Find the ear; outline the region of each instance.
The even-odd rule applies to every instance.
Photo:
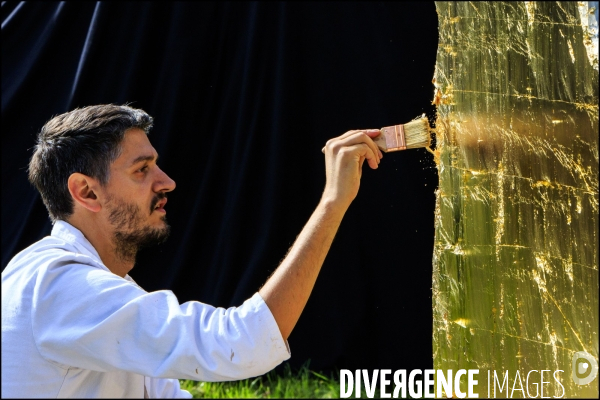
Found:
[[[80,173],[72,173],[68,180],[68,189],[75,203],[83,207],[92,212],[99,212],[102,208],[99,202],[96,194],[93,189],[98,183],[92,178]]]

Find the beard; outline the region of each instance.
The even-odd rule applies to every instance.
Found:
[[[135,262],[136,256],[139,250],[143,248],[164,243],[170,235],[170,228],[164,215],[161,219],[163,222],[163,227],[144,226],[144,222],[147,218],[144,214],[139,206],[111,196],[108,200],[106,206],[109,212],[109,221],[114,228],[112,240],[115,248],[115,252],[118,258],[124,261],[131,262]],[[165,193],[160,193],[151,201],[150,215],[154,210],[154,208],[159,201],[167,196]]]

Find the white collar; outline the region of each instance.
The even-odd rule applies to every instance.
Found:
[[[51,232],[51,236],[62,240],[74,246],[78,252],[92,259],[93,262],[100,267],[112,273],[109,268],[105,266],[96,250],[93,246],[80,230],[76,228],[67,222],[62,220],[57,220],[54,224],[53,228]],[[129,281],[135,283],[135,282],[127,273],[124,278]]]
[[[102,262],[98,253],[91,243],[87,239],[80,230],[67,222],[62,220],[57,220],[54,225],[50,235],[58,238],[77,247],[82,253],[91,257],[98,262]]]

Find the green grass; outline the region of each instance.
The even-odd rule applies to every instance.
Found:
[[[272,371],[265,375],[240,381],[226,382],[202,382],[187,380],[180,380],[182,389],[188,390],[195,398],[339,398],[339,378],[318,373],[310,370],[307,363],[297,372],[293,373],[288,363],[284,367],[283,374],[279,375]]]
[[[309,370],[309,362],[306,362],[297,372],[293,372],[289,364],[285,364],[282,374],[278,374],[272,371],[262,376],[239,381],[223,382],[203,382],[187,380],[180,380],[181,388],[189,391],[194,398],[213,398],[217,399],[232,398],[340,398],[340,384],[339,373],[329,375]],[[362,400],[367,398],[366,391],[364,386],[360,392]],[[373,398],[380,398],[379,385],[377,385]],[[386,392],[391,393],[394,389],[393,382]],[[356,398],[354,392],[350,398]]]

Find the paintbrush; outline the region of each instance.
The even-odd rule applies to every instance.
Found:
[[[427,118],[424,113],[423,115],[405,124],[384,127],[380,129],[381,134],[372,139],[381,151],[386,152],[390,152],[416,148],[429,148],[431,141],[431,130]],[[322,150],[323,154],[325,151],[325,146]]]
[[[390,152],[416,148],[429,147],[431,142],[431,130],[427,118],[424,113],[423,115],[405,124],[384,127],[380,129],[381,134],[373,139],[373,140],[380,150],[384,152]]]

